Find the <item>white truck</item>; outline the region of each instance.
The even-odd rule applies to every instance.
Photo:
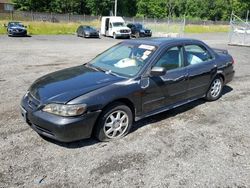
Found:
[[[126,26],[125,23],[125,22],[122,17],[109,16],[105,17],[107,16],[103,17],[102,16],[101,25],[101,35],[108,36],[110,36],[114,38],[114,39],[119,38],[130,38],[131,34],[131,29]]]

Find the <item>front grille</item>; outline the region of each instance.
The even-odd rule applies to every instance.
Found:
[[[120,30],[120,33],[129,33],[129,30]]]

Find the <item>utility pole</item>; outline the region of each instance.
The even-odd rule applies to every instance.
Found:
[[[246,19],[246,23],[248,24],[249,11],[248,9]]]
[[[117,0],[115,0],[115,16],[117,16]]]

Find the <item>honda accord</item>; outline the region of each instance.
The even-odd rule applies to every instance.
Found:
[[[168,110],[201,98],[204,98],[209,101],[214,101],[221,97],[223,86],[232,80],[234,75],[234,61],[231,55],[225,50],[213,49],[201,41],[192,39],[168,38],[151,38],[153,39],[130,40],[121,42],[102,53],[89,62],[82,65],[58,71],[44,76],[35,81],[30,87],[22,99],[21,104],[21,112],[24,119],[35,131],[41,135],[60,141],[69,142],[91,137],[93,135],[101,141],[108,141],[123,137],[129,132],[131,127],[134,122],[146,117]]]

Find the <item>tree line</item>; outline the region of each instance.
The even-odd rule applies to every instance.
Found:
[[[232,10],[237,15],[243,18],[246,17],[247,10],[250,10],[250,0],[117,0],[118,2],[117,13],[119,16],[136,17],[158,18],[177,17],[183,17],[184,15],[188,18],[196,19],[219,20],[229,20]],[[45,12],[64,13],[81,14],[102,16],[103,15],[110,15],[111,12],[114,12],[114,0],[13,0],[16,10],[30,11]]]

